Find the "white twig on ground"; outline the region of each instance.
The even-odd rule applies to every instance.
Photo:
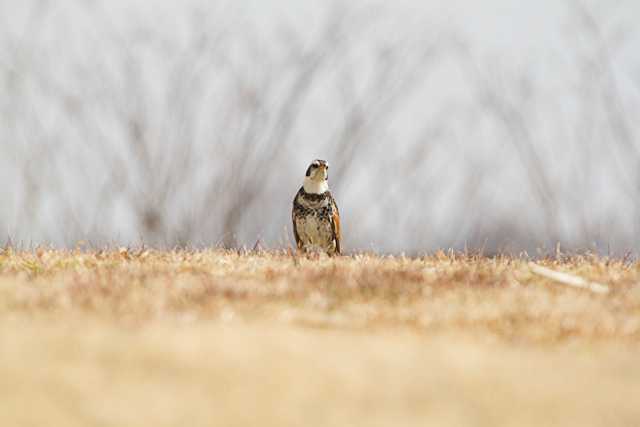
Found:
[[[609,287],[599,283],[589,281],[581,277],[571,274],[552,270],[531,262],[528,264],[530,269],[533,273],[546,278],[562,284],[578,288],[586,289],[596,293],[604,294],[609,292]]]

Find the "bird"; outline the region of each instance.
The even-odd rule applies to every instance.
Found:
[[[292,213],[293,231],[298,251],[304,253],[323,253],[332,256],[341,254],[341,238],[340,217],[338,207],[329,189],[328,180],[329,163],[324,160],[316,159],[308,166],[302,186],[294,197]]]

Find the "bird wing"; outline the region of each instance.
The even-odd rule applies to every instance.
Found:
[[[301,241],[297,230],[296,215],[296,208],[295,210],[296,200],[298,196],[297,193],[295,199],[294,197],[293,205],[292,214],[293,232],[297,247],[300,248],[301,244]]]
[[[335,200],[331,196],[331,205],[332,209],[331,222],[333,237],[336,243],[336,253],[339,254],[341,253],[341,232],[339,211]]]

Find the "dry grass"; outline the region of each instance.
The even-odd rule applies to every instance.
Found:
[[[57,426],[354,425],[523,426],[556,425],[640,425],[640,371],[637,367],[640,335],[640,264],[590,257],[542,261],[541,265],[611,287],[607,295],[564,286],[532,273],[526,260],[438,254],[424,258],[361,256],[314,260],[298,259],[282,254],[240,254],[218,251],[181,252],[131,251],[96,252],[39,250],[32,252],[2,252],[0,258],[0,426]]]

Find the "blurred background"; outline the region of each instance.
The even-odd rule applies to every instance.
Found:
[[[295,0],[196,1],[0,0],[0,237],[18,244],[72,246],[84,241],[91,245],[219,246],[281,248],[291,245],[290,205],[311,159],[324,158],[331,163],[330,185],[340,204],[346,250],[414,253],[446,248],[536,253],[557,248],[618,254],[639,249],[640,217],[640,1],[603,1],[432,0],[303,2]]]

